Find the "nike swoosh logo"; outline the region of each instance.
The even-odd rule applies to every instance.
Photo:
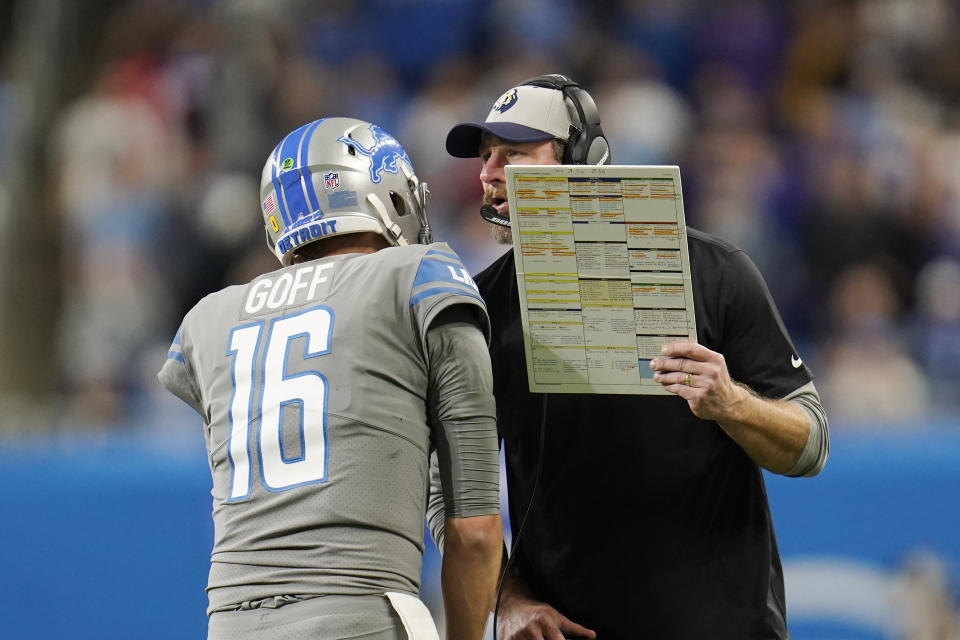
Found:
[[[802,364],[802,359],[796,356],[792,355],[791,356],[791,363],[794,368],[799,368]]]

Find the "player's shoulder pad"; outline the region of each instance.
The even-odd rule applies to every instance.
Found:
[[[414,280],[411,301],[411,306],[428,297],[440,294],[460,294],[468,296],[483,305],[478,288],[460,258],[453,249],[443,242],[438,242],[427,246],[421,260]]]

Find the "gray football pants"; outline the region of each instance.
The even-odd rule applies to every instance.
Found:
[[[237,611],[217,612],[211,614],[208,626],[208,640],[340,640],[344,639],[371,640],[407,640],[407,634],[398,615],[385,596],[370,595],[366,596],[325,596],[288,604],[277,608],[261,608]]]

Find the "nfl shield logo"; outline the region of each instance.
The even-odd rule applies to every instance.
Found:
[[[340,181],[338,172],[329,172],[324,174],[324,181],[326,189],[337,189],[340,185]]]

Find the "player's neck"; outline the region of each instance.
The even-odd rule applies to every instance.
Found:
[[[374,253],[380,249],[358,244],[349,246],[335,248],[328,252],[325,252],[325,257],[337,255],[354,253],[369,254]]]
[[[293,263],[300,263],[315,259],[338,255],[355,253],[370,254],[389,246],[386,240],[378,234],[370,232],[339,235],[321,239],[304,246],[294,254]]]

